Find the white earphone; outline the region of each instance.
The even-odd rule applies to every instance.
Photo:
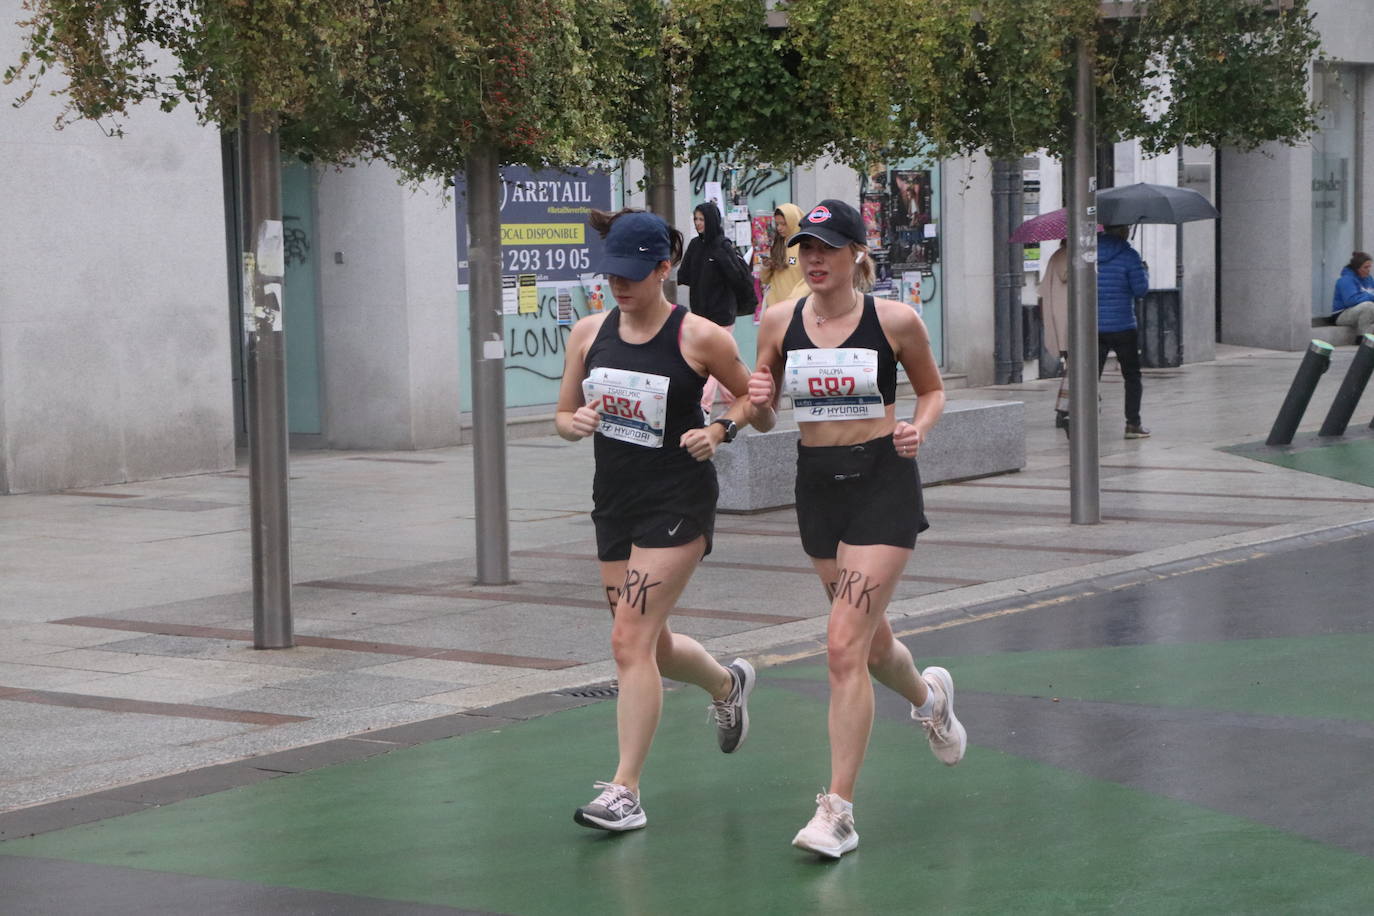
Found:
[[[855,255],[854,263],[858,264],[862,262],[864,258],[864,252],[857,252]]]

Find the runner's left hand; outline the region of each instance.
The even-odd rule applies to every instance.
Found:
[[[893,441],[899,456],[905,458],[915,458],[924,437],[920,430],[911,424],[904,421],[899,421],[894,428]]]
[[[705,427],[689,430],[683,434],[680,440],[680,445],[688,451],[694,459],[700,462],[710,460],[713,456],[717,447],[716,437],[712,431],[712,427],[719,428],[719,424],[712,424]]]

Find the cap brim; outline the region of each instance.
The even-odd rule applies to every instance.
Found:
[[[602,258],[597,267],[597,272],[609,276],[616,276],[633,281],[641,281],[650,274],[660,262],[638,258],[607,256]]]
[[[813,237],[834,248],[843,248],[853,243],[851,239],[834,230],[822,227],[811,227],[802,229],[787,239],[786,246],[790,248],[798,243],[804,237]]]

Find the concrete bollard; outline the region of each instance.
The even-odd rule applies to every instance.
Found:
[[[1313,339],[1310,343],[1266,441],[1267,445],[1285,445],[1290,444],[1314,392],[1320,377],[1329,367],[1333,348],[1329,343]]]
[[[1340,386],[1319,432],[1319,436],[1340,436],[1344,434],[1364,390],[1374,370],[1374,334],[1366,334],[1361,337],[1356,354]]]

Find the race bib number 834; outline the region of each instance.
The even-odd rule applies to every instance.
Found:
[[[662,376],[603,367],[593,369],[582,384],[585,401],[590,404],[599,399],[600,421],[597,432],[609,438],[649,448],[662,448],[664,436],[669,378]]]

